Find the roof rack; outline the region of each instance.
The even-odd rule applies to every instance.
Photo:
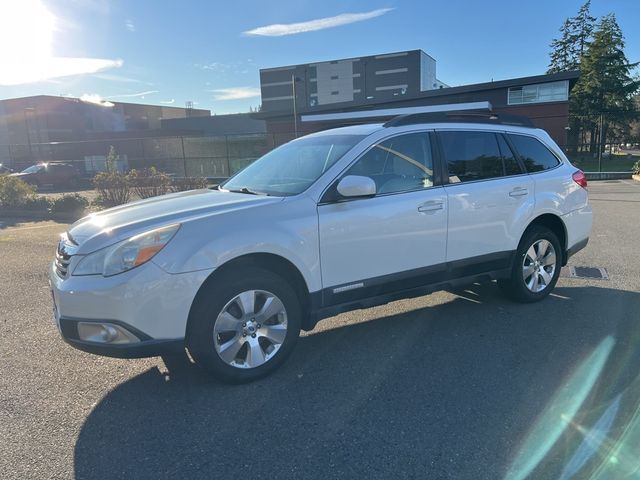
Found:
[[[345,121],[345,122],[381,120],[385,118],[390,119],[382,126],[390,127],[423,123],[439,123],[456,122],[507,125],[536,128],[528,117],[494,112],[492,105],[489,101],[479,101],[436,105],[364,110],[318,114],[309,114],[301,115],[301,122]]]
[[[381,109],[372,109],[342,112],[306,114],[301,116],[301,122],[308,122],[337,121],[369,120],[387,118],[391,118],[413,114],[420,114],[438,112],[475,111],[491,111],[492,107],[491,103],[487,101],[481,101],[479,102],[472,102],[426,106],[404,107]]]
[[[435,112],[400,115],[384,123],[383,127],[392,127],[424,123],[448,123],[453,122],[476,123],[517,126],[535,128],[532,120],[525,116],[488,112],[458,112]]]

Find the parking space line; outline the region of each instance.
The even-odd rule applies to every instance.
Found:
[[[35,226],[17,227],[9,227],[3,232],[16,231],[31,230],[35,229],[50,228],[55,227],[60,228],[60,224],[53,224],[51,225],[39,225]],[[3,224],[2,221],[1,223],[0,221],[0,228]]]
[[[640,186],[637,182],[633,181],[630,181],[622,179],[622,182],[628,185],[631,185],[635,187],[639,187]]]

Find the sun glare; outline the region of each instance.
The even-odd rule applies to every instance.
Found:
[[[0,85],[16,85],[41,81],[53,78],[92,73],[123,65],[121,60],[90,58],[75,58],[55,57],[53,50],[53,36],[60,33],[56,28],[56,18],[47,8],[41,0],[21,0],[17,2],[0,2],[0,16],[3,20],[3,26],[0,30],[0,62],[2,66],[0,73]]]

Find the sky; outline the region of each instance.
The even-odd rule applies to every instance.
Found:
[[[117,101],[182,106],[190,100],[196,108],[208,108],[215,114],[245,112],[260,105],[258,70],[263,68],[416,49],[422,49],[437,60],[437,78],[452,86],[540,74],[546,72],[550,44],[565,18],[576,14],[582,0],[540,0],[523,2],[500,0],[403,1],[399,0],[289,0],[283,1],[151,0],[0,0],[0,18],[4,19],[0,34],[0,99],[42,94],[80,97],[93,102]],[[595,17],[614,12],[626,38],[626,54],[630,61],[640,61],[640,0],[593,0],[591,11]]]

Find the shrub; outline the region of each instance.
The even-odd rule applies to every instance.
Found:
[[[171,191],[171,178],[166,174],[157,170],[154,166],[149,168],[138,171],[134,169],[129,172],[128,177],[131,185],[138,196],[143,199],[157,196],[165,194]]]
[[[83,216],[85,211],[89,205],[89,201],[84,197],[76,193],[71,194],[65,194],[55,199],[51,203],[50,211],[53,215],[68,214],[79,218]]]
[[[126,203],[130,200],[131,194],[131,187],[128,175],[115,171],[101,172],[95,175],[93,182],[95,187],[98,192],[98,197],[95,203],[103,207],[112,207]]]
[[[51,206],[51,201],[46,197],[42,196],[38,196],[29,199],[25,204],[21,206],[21,210],[22,210],[34,213],[41,213],[45,214],[48,213]]]
[[[23,207],[28,203],[32,201],[36,198],[35,190],[23,181],[16,177],[6,176],[0,176],[0,206],[7,208],[19,208]]]
[[[177,178],[173,179],[172,184],[172,191],[177,192],[199,189],[207,188],[208,185],[208,181],[206,177],[184,177],[182,178]]]

